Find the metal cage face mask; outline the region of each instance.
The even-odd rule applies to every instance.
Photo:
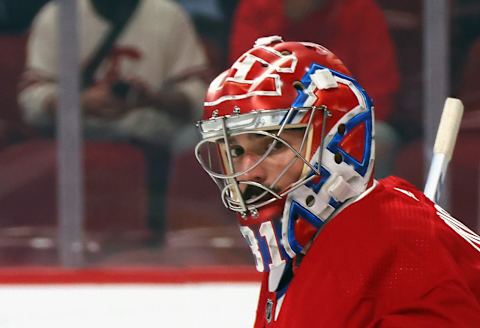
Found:
[[[220,190],[222,199],[226,207],[245,216],[249,211],[254,217],[258,208],[284,198],[287,194],[308,182],[313,176],[307,173],[314,171],[318,174],[317,170],[310,162],[311,143],[309,139],[311,135],[313,119],[318,115],[323,115],[327,119],[326,108],[308,107],[310,108],[292,108],[283,110],[257,111],[244,115],[235,115],[214,118],[210,120],[200,122],[199,127],[204,139],[196,146],[196,156],[201,165],[216,183]]]

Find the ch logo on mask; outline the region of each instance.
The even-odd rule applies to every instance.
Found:
[[[217,105],[225,101],[242,99],[254,96],[281,96],[282,83],[279,73],[291,73],[295,72],[298,60],[294,54],[288,53],[282,53],[271,47],[265,46],[259,46],[243,56],[233,64],[232,68],[217,77],[211,84],[216,89],[229,88],[228,94],[215,99],[207,99],[204,106],[212,106]]]

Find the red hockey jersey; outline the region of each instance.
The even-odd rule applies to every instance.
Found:
[[[397,178],[391,177],[380,181],[374,189],[364,197],[346,208],[324,227],[303,259],[300,266],[296,269],[284,295],[277,299],[278,292],[268,293],[268,272],[264,277],[257,310],[255,328],[329,327],[480,327],[480,241],[476,235],[466,229],[441,208],[433,203],[411,185]]]

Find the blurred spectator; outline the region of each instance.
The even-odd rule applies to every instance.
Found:
[[[224,18],[220,8],[217,0],[177,0],[185,9],[189,13],[193,16],[202,16],[207,17],[212,20],[223,20]]]
[[[190,14],[204,46],[208,58],[210,63],[208,75],[208,81],[211,81],[227,67],[227,59],[231,25],[232,19],[238,0],[176,0]]]
[[[23,35],[12,35],[9,33],[1,34],[0,35],[0,49],[2,49],[2,54],[0,58],[0,150],[14,143],[21,141],[30,135],[32,131],[23,124],[17,107],[16,96],[16,86],[24,64],[24,49],[26,37]]]
[[[227,39],[228,35],[226,31],[227,22],[224,13],[220,7],[217,0],[176,0],[185,10],[189,14],[198,33],[210,64],[209,69],[206,74],[206,80],[210,81],[222,71],[226,65],[226,57]]]
[[[461,88],[458,92],[460,98],[464,102],[465,110],[464,117],[462,123],[462,128],[465,130],[475,130],[480,131],[480,82],[479,78],[480,74],[480,38],[475,42],[470,51],[464,68],[462,80],[460,84]]]
[[[232,30],[230,49],[230,59],[238,58],[243,52],[250,48],[258,37],[279,34],[286,40],[298,40],[315,42],[323,45],[338,55],[350,69],[352,73],[374,100],[376,112],[376,137],[378,158],[383,158],[376,168],[376,177],[384,177],[389,173],[399,140],[396,132],[386,122],[394,108],[395,98],[399,82],[396,55],[383,13],[373,0],[367,0],[241,0],[238,6]]]
[[[457,95],[461,93],[458,89],[463,86],[460,83],[464,77],[462,73],[466,71],[466,66],[472,51],[472,46],[480,37],[480,2],[477,0],[455,0],[450,3],[451,16],[450,25],[450,72],[451,78],[450,80],[452,89]]]
[[[78,0],[80,56],[83,69],[83,90],[81,96],[81,105],[84,117],[85,138],[135,142],[144,149],[149,168],[149,178],[151,198],[150,225],[155,230],[162,230],[163,206],[170,144],[180,126],[197,118],[206,88],[201,75],[206,66],[205,56],[189,18],[177,4],[169,0]],[[25,122],[49,132],[52,128],[57,107],[58,77],[57,31],[58,27],[58,4],[53,2],[43,8],[35,19],[28,44],[27,65],[20,88],[19,100]],[[115,29],[120,33],[109,48],[105,46]],[[103,57],[99,54],[102,47],[108,49]],[[100,58],[101,64],[98,68],[93,64]]]
[[[451,84],[453,92],[457,96],[463,101],[465,108],[464,117],[462,123],[462,129],[471,131],[475,130],[480,132],[480,84],[479,80],[480,70],[480,3],[476,0],[457,0],[452,3],[451,42],[451,55],[450,59],[451,77]]]
[[[5,33],[21,33],[28,29],[34,17],[43,5],[50,0],[38,0],[34,1],[28,0],[0,0],[0,32]]]
[[[206,65],[204,56],[187,16],[172,2],[165,0],[141,0],[125,29],[97,71],[92,85],[86,85],[82,97],[82,107],[85,113],[86,137],[133,138],[161,143],[174,129],[174,123],[180,121],[189,121],[193,118],[203,97],[205,86],[199,75]],[[57,53],[56,26],[57,4],[51,3],[44,8],[35,20],[28,46],[27,66],[19,99],[22,106],[25,120],[35,126],[51,125],[56,106],[57,76]],[[85,66],[113,22],[123,6],[136,0],[115,1],[111,0],[78,0],[80,16],[80,59]]]
[[[33,132],[22,123],[18,112],[16,100],[16,87],[18,77],[24,65],[24,52],[25,32],[29,27],[33,18],[38,11],[48,0],[40,0],[36,1],[24,0],[0,0],[0,47],[2,51],[0,58],[0,70],[2,73],[0,77],[0,150],[5,147],[14,143],[18,142],[31,135]]]
[[[403,145],[421,136],[423,129],[422,111],[423,105],[423,70],[420,68],[423,66],[422,45],[423,40],[422,33],[423,21],[422,8],[422,1],[414,0],[393,1],[391,0],[376,0],[375,2],[381,7],[388,25],[390,34],[395,44],[399,70],[401,74],[400,84],[396,99],[395,107],[388,119],[389,123],[396,127],[396,131],[400,134]]]
[[[231,22],[235,12],[235,10],[239,2],[239,0],[218,0],[219,5],[226,18],[226,21],[230,23],[228,24],[231,25],[230,21]]]

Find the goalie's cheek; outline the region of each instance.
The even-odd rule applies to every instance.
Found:
[[[275,164],[279,166],[277,167],[275,177],[277,177],[281,174],[284,174],[280,179],[276,185],[276,189],[280,191],[284,191],[300,179],[304,164],[303,160],[295,156],[290,155],[285,157],[280,165],[278,160]],[[288,165],[288,171],[284,172]],[[294,161],[293,164],[290,162]]]

